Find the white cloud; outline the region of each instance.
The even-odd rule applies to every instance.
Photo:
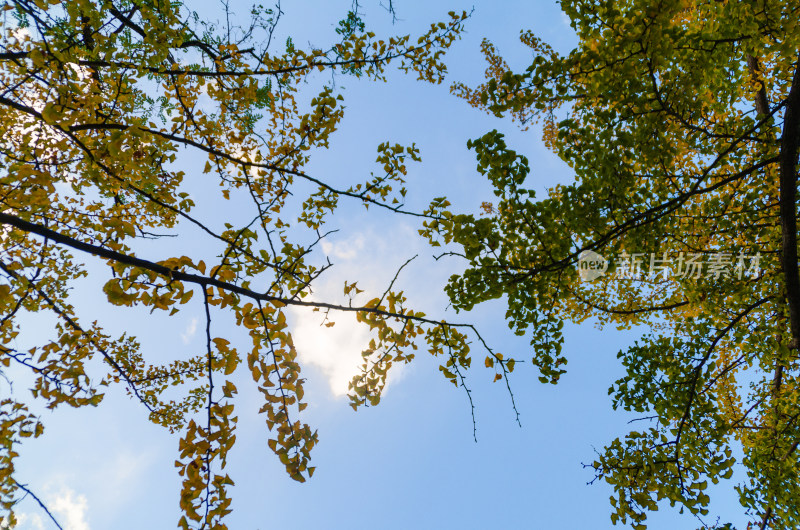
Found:
[[[368,346],[369,338],[367,327],[357,322],[354,314],[341,314],[331,315],[336,323],[333,327],[326,327],[321,324],[324,317],[322,313],[316,312],[303,308],[289,308],[295,324],[292,335],[301,362],[317,366],[328,378],[331,390],[335,396],[346,396],[349,381],[359,372],[362,361],[361,352]]]
[[[101,458],[107,464],[87,470],[88,484],[104,484],[102,488],[93,488],[79,495],[67,485],[76,483],[76,472],[54,475],[45,483],[43,500],[65,530],[89,530],[88,517],[88,501],[91,500],[93,516],[102,519],[127,511],[142,493],[153,488],[147,482],[148,473],[151,473],[156,456],[152,451],[145,448],[135,448],[127,443],[114,445],[114,448],[103,452]],[[49,529],[53,525],[44,525]]]
[[[41,497],[42,501],[64,530],[91,530],[86,520],[88,509],[88,503],[85,496],[79,494],[67,487],[62,485],[58,491],[54,493],[54,485],[56,481],[51,481],[44,489],[44,493]],[[17,512],[18,525],[14,529],[19,530],[44,530],[52,526],[52,520],[42,512],[36,513],[40,508],[32,498],[27,507],[31,512]]]
[[[348,261],[352,260],[361,254],[364,248],[364,235],[358,234],[353,237],[345,240],[333,242],[325,240],[322,241],[322,251],[328,256]]]
[[[76,494],[73,490],[62,486],[57,494],[47,493],[42,500],[54,517],[65,530],[90,530],[90,525],[85,521],[88,510],[88,503],[85,496]],[[52,521],[47,517],[37,513],[17,513],[18,524],[14,529],[19,530],[44,530],[52,525]]]
[[[188,345],[196,333],[198,324],[198,317],[193,317],[187,327],[184,333],[181,334],[181,338],[184,344]]]
[[[12,45],[30,40],[31,34],[27,28],[23,27],[17,27],[12,30],[11,35],[16,42],[12,41]]]
[[[41,516],[37,514],[17,513],[18,523],[14,530],[45,530],[44,522]]]
[[[316,366],[327,376],[331,391],[335,397],[347,396],[348,385],[354,376],[361,372],[363,361],[362,353],[368,346],[371,337],[367,326],[357,321],[354,313],[338,312],[331,312],[326,323],[335,322],[334,326],[328,328],[323,324],[324,314],[305,308],[290,307],[289,311],[294,323],[292,335],[300,362]],[[390,386],[400,380],[404,373],[405,365],[401,363],[393,365],[387,376],[386,384],[383,391],[384,395]]]
[[[49,509],[53,512],[57,519],[65,530],[91,530],[85,519],[88,509],[88,505],[86,497],[82,495],[78,495],[69,488],[63,487],[58,493],[50,498],[48,504]]]
[[[342,291],[345,280],[349,283],[357,280],[358,288],[365,290],[352,301],[353,306],[360,305],[384,292],[395,273],[397,267],[419,250],[421,241],[413,229],[405,225],[394,225],[378,234],[372,229],[352,233],[351,237],[339,239],[326,239],[321,242],[322,251],[337,265],[323,278],[315,284],[312,299],[348,305]],[[346,395],[349,383],[355,375],[359,374],[363,363],[362,352],[368,347],[371,336],[367,325],[357,322],[355,313],[331,311],[324,323],[325,314],[305,308],[290,307],[287,314],[293,320],[292,335],[300,361],[317,367],[327,376],[331,391],[336,397]],[[412,288],[423,279],[405,270],[394,289],[402,290],[411,295],[407,288]],[[387,388],[398,381],[404,372],[404,364],[394,364],[387,376]],[[325,327],[326,322],[335,322],[333,327]],[[420,296],[409,296],[416,299]]]
[[[238,144],[231,150],[230,154],[234,159],[250,163],[258,163],[262,162],[258,147],[254,145],[248,146]],[[259,179],[259,167],[251,166],[249,170],[250,176],[255,179]]]

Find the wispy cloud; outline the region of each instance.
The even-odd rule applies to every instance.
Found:
[[[364,236],[360,233],[351,238],[334,242],[323,240],[322,245],[322,249],[325,254],[330,257],[337,258],[340,260],[349,261],[354,259],[362,253],[364,248]]]
[[[198,317],[193,317],[187,327],[184,333],[181,334],[181,338],[184,344],[189,344],[197,331],[198,321]]]
[[[18,525],[14,528],[17,530],[45,530],[45,526],[42,517],[37,514],[17,513]]]

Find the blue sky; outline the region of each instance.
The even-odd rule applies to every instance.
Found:
[[[505,386],[490,383],[495,372],[483,369],[479,352],[468,376],[475,400],[478,444],[473,441],[470,409],[465,395],[440,376],[437,360],[421,351],[414,362],[394,375],[380,406],[353,412],[341,391],[367,337],[345,317],[334,317],[338,325],[329,330],[319,326],[319,315],[292,312],[296,338],[308,380],[306,422],[319,429],[320,442],[312,457],[318,471],[307,484],[294,483],[267,447],[264,420],[256,414],[259,396],[245,383],[239,384],[237,443],[227,469],[236,483],[230,529],[302,528],[550,528],[559,529],[610,528],[609,488],[604,483],[586,484],[594,475],[583,467],[605,443],[626,432],[629,416],[613,412],[606,389],[622,373],[615,354],[636,338],[636,331],[597,330],[590,322],[567,327],[565,348],[569,371],[557,386],[541,386],[531,368],[521,364],[511,380],[523,427],[517,425]],[[517,41],[519,30],[530,29],[562,53],[576,40],[555,2],[476,2],[464,36],[448,54],[449,78],[444,85],[430,86],[392,72],[387,83],[367,83],[346,78],[336,80],[344,89],[346,114],[329,150],[315,154],[308,170],[327,181],[352,184],[367,179],[379,143],[386,140],[419,146],[424,162],[410,167],[408,207],[422,209],[432,197],[448,195],[455,210],[476,213],[481,202],[492,198],[490,187],[477,172],[466,142],[495,128],[507,134],[509,145],[530,158],[532,187],[541,191],[572,178],[569,169],[543,147],[538,129],[522,132],[512,122],[487,116],[448,93],[452,81],[481,82],[485,65],[478,50],[482,37],[490,38],[513,66],[525,68],[531,52]],[[69,530],[172,528],[178,521],[179,478],[174,466],[179,438],[149,423],[141,408],[115,388],[98,409],[43,411],[46,435],[23,446],[17,478],[38,490]],[[456,261],[437,260],[416,233],[416,221],[343,203],[329,226],[338,230],[321,250],[337,265],[315,289],[318,299],[341,296],[342,280],[359,280],[359,285],[380,293],[406,258],[420,254],[399,278],[412,304],[432,315],[476,323],[496,350],[521,359],[530,358],[527,342],[507,331],[502,301],[482,305],[470,314],[454,314],[440,290],[447,278],[462,265]],[[146,311],[109,309],[93,279],[106,273],[92,262],[93,275],[76,289],[79,306],[112,331],[136,333],[148,354],[170,358],[188,357],[201,348],[202,306],[191,303],[175,317],[149,317]],[[334,27],[350,7],[351,1],[283,1],[284,19],[278,29],[282,36],[291,35],[296,46],[334,42]],[[391,19],[374,1],[363,2],[367,25],[378,33],[418,33],[451,10],[471,10],[470,1],[395,1],[400,20],[392,28]],[[234,205],[215,203],[203,189],[198,164],[184,156],[185,169],[199,210],[220,223],[237,215]],[[179,242],[157,243],[141,248],[141,254],[156,259],[159,251],[215,254],[188,229]],[[697,528],[701,523],[667,508],[651,517],[651,528]],[[740,511],[728,489],[719,489],[708,522],[731,520]],[[34,503],[28,499],[20,505],[24,528],[51,528]],[[218,318],[218,334],[233,337],[238,333],[226,318]],[[27,322],[27,330],[47,329],[52,323],[38,315]],[[201,12],[212,12],[217,4],[198,5]],[[24,380],[19,380],[14,391],[25,392]]]

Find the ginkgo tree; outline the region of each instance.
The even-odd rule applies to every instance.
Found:
[[[303,481],[314,473],[308,459],[319,435],[303,421],[304,383],[286,314],[288,307],[351,312],[373,335],[361,371],[351,382],[352,406],[378,403],[391,364],[409,362],[418,344],[442,358],[442,372],[454,383],[463,384],[463,371],[470,366],[470,341],[480,337],[471,325],[448,323],[412,310],[393,282],[382,295],[362,304],[318,300],[307,295],[331,264],[313,252],[325,234],[324,226],[341,202],[404,214],[406,163],[420,160],[418,148],[386,142],[377,144],[377,172],[341,189],[306,169],[313,152],[325,148],[344,115],[340,75],[383,81],[390,65],[425,82],[440,83],[446,72],[442,54],[459,36],[467,15],[453,13],[421,35],[381,39],[364,27],[357,6],[337,26],[338,41],[323,49],[274,42],[281,8],[253,8],[250,25],[210,24],[180,2],[153,0],[14,0],[3,3],[0,67],[0,374],[26,370],[34,380],[30,395],[14,392],[0,379],[0,526],[14,526],[13,506],[23,495],[35,495],[35,488],[14,473],[20,442],[42,434],[44,427],[29,405],[31,398],[51,408],[97,406],[111,387],[123,387],[153,422],[179,434],[180,528],[225,528],[224,517],[231,509],[226,459],[236,440],[236,374],[247,374],[262,396],[262,412],[271,436],[268,444],[294,480]],[[87,265],[106,267],[106,280],[97,286],[115,306],[148,308],[156,319],[174,314],[187,304],[200,305],[205,316],[204,349],[191,359],[175,360],[163,351],[148,351],[131,335],[114,336],[104,330],[102,315],[80,313],[74,303],[72,285],[87,274]],[[186,226],[207,237],[203,248],[216,249],[216,258],[140,253],[141,241],[179,234]],[[206,192],[251,210],[243,224],[218,216],[198,217],[188,186],[202,179]],[[252,348],[237,352],[236,337],[220,335],[211,318],[222,310],[231,314]],[[20,321],[29,314],[53,316],[54,334],[24,328]],[[486,347],[498,375],[503,378],[514,366]],[[186,156],[201,161],[197,174],[181,169]],[[344,285],[344,295],[353,298],[360,290],[355,282]]]
[[[645,330],[642,338],[618,355],[627,373],[610,387],[614,407],[638,414],[631,431],[610,442],[588,466],[613,488],[611,520],[645,528],[647,514],[669,503],[702,519],[709,509],[709,484],[732,479],[750,527],[791,529],[800,527],[800,282],[797,258],[797,186],[800,133],[800,5],[796,2],[666,0],[661,2],[565,0],[559,3],[577,34],[578,45],[561,55],[529,31],[520,40],[533,51],[533,62],[524,71],[513,72],[491,42],[484,41],[483,52],[488,62],[487,81],[476,89],[457,83],[452,90],[471,104],[499,116],[510,116],[525,126],[540,123],[546,145],[573,169],[576,182],[552,187],[544,198],[536,198],[531,180],[536,175],[527,158],[511,149],[497,130],[468,143],[477,155],[478,171],[493,183],[497,201],[484,204],[484,215],[459,215],[437,201],[429,211],[438,215],[421,230],[435,243],[455,243],[455,253],[467,261],[467,271],[450,279],[447,290],[455,308],[467,310],[481,302],[507,295],[508,324],[520,335],[529,334],[541,381],[555,384],[565,372],[562,323],[593,320],[602,325]]]

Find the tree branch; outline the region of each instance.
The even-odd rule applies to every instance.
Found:
[[[443,322],[410,314],[394,313],[374,307],[353,307],[320,302],[311,302],[260,293],[247,288],[211,277],[183,272],[152,261],[128,255],[78,240],[40,225],[29,222],[4,212],[0,212],[0,224],[6,224],[27,232],[44,237],[56,243],[103,258],[120,263],[145,269],[170,279],[206,287],[216,287],[251,299],[288,305],[311,307],[341,311],[371,313],[386,317],[408,320],[434,325],[469,328],[477,332],[472,324]]]
[[[747,58],[747,62],[748,68],[752,77],[759,85],[759,89],[756,95],[755,106],[758,118],[762,119],[769,115],[769,106],[765,86],[763,81],[760,76],[761,72],[761,68],[758,59],[748,53]]]

